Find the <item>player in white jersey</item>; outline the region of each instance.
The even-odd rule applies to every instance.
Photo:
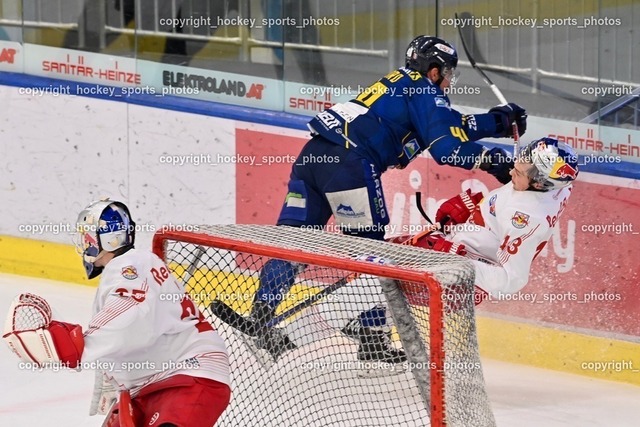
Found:
[[[444,202],[436,214],[436,221],[444,223],[447,233],[429,231],[413,236],[401,236],[390,239],[391,242],[422,247],[428,249],[461,255],[472,259],[476,273],[476,292],[474,299],[478,305],[490,294],[494,298],[517,292],[527,284],[532,263],[538,253],[543,249],[553,233],[553,229],[565,208],[571,193],[571,185],[578,175],[577,158],[570,147],[550,138],[541,138],[530,143],[522,149],[510,173],[512,181],[492,191],[485,197],[480,193],[472,194],[469,190]],[[327,298],[312,306],[305,314],[282,326],[282,330],[291,341],[299,347],[331,335],[352,316],[375,304],[384,304],[384,297],[380,286],[372,286],[371,277],[356,279],[333,293],[331,298]],[[466,297],[453,295],[446,297],[455,304],[456,299]],[[357,359],[366,360],[367,355],[359,350]],[[351,336],[348,327],[341,329],[347,336]]]
[[[397,237],[395,241],[440,251],[455,253],[472,259],[476,273],[476,303],[481,302],[488,294],[495,298],[520,291],[528,282],[532,262],[545,246],[553,233],[553,229],[565,208],[571,193],[572,183],[578,175],[577,158],[570,147],[551,138],[543,138],[532,142],[522,149],[511,172],[512,181],[483,197],[480,193],[471,194],[470,190],[444,202],[436,214],[436,222],[448,218],[445,224],[448,233],[426,233],[409,238]]]
[[[39,363],[54,361],[73,367],[95,364],[105,368],[102,378],[98,378],[91,413],[109,413],[105,425],[110,427],[121,426],[117,408],[107,412],[113,391],[127,390],[131,397],[132,417],[135,425],[153,425],[159,427],[211,427],[230,402],[230,379],[228,355],[223,341],[185,292],[184,284],[178,282],[161,259],[149,251],[134,248],[135,225],[126,206],[120,202],[103,200],[91,204],[80,213],[78,220],[78,247],[89,279],[102,275],[93,305],[93,317],[83,335],[79,325],[53,321],[45,329],[50,333],[17,332],[6,337],[17,354],[27,361]],[[42,344],[39,339],[43,335],[51,340]]]

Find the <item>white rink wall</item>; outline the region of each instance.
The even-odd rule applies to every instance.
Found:
[[[307,139],[308,132],[282,127],[289,125],[299,128],[300,118],[241,107],[239,115],[221,104],[210,107],[226,118],[137,105],[133,103],[68,95],[26,95],[20,87],[0,86],[0,156],[2,216],[0,223],[0,271],[88,284],[76,253],[69,247],[54,247],[41,242],[70,243],[77,214],[87,203],[104,195],[127,202],[138,224],[138,247],[149,247],[154,232],[168,222],[183,230],[201,224],[275,224],[292,163]],[[573,298],[537,304],[523,299],[484,305],[478,328],[483,356],[639,384],[636,370],[591,372],[582,368],[582,362],[624,360],[640,365],[637,348],[640,326],[629,319],[638,319],[637,290],[637,236],[640,231],[640,212],[631,208],[639,202],[638,179],[582,172],[576,184],[571,201],[548,248],[540,256],[524,296],[557,296]],[[384,186],[393,225],[423,224],[415,210],[415,190],[427,195],[427,210],[432,216],[440,202],[468,187],[496,188],[497,184],[477,171],[437,167],[428,156],[421,156],[404,169],[385,173]],[[553,133],[564,138],[602,139],[610,152],[637,145],[639,132],[620,129],[596,131],[591,125],[579,128],[577,124],[531,118],[531,136]],[[627,225],[630,232],[617,234],[588,232],[592,226]],[[182,165],[166,163],[169,156],[181,156]],[[628,256],[610,260],[623,247]],[[180,108],[180,104],[162,100],[167,108]],[[238,161],[240,157],[255,159],[256,164]],[[600,166],[629,167],[630,163]],[[598,296],[586,303],[585,294]],[[198,111],[207,112],[208,106],[199,105]],[[525,354],[516,349],[529,348]]]
[[[0,234],[70,244],[69,226],[74,227],[77,213],[92,200],[106,196],[127,202],[138,222],[140,243],[147,245],[154,231],[163,224],[172,223],[177,227],[196,224],[235,222],[235,167],[233,163],[210,164],[186,163],[180,166],[161,162],[166,155],[214,156],[235,154],[235,125],[234,121],[113,101],[68,95],[23,95],[24,89],[0,85],[0,168],[2,179],[0,198],[3,202]]]

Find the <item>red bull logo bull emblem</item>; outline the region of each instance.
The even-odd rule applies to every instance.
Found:
[[[512,224],[515,228],[520,229],[526,227],[529,223],[530,216],[527,214],[523,213],[517,210],[512,218]]]
[[[564,179],[568,178],[575,179],[577,176],[577,171],[570,165],[565,162],[562,158],[558,158],[555,163],[551,172],[549,176],[554,179]]]
[[[87,250],[86,249],[91,246],[98,247],[98,243],[94,237],[89,233],[84,232],[82,236],[83,244],[83,249]]]
[[[129,280],[133,280],[137,278],[138,277],[137,270],[132,265],[122,268],[121,272],[123,277]]]

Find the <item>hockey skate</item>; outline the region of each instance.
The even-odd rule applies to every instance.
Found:
[[[273,310],[265,303],[259,302],[255,302],[251,313],[250,320],[253,326],[252,330],[252,334],[245,334],[234,328],[234,333],[245,343],[265,370],[269,370],[286,351],[295,349],[297,347],[280,328],[266,326],[266,324],[273,316]]]
[[[397,349],[393,344],[391,338],[391,332],[380,328],[362,327],[360,319],[356,318],[351,320],[342,330],[345,335],[359,344],[357,352],[357,360],[362,363],[362,369],[357,370],[360,377],[374,377],[388,375],[394,375],[404,371],[404,367],[403,363],[407,360],[405,353],[402,349]]]

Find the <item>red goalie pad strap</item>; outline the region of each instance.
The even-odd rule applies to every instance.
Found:
[[[81,326],[76,324],[71,324],[53,320],[47,329],[50,333],[60,361],[66,364],[71,368],[77,368],[84,349],[84,340]]]

